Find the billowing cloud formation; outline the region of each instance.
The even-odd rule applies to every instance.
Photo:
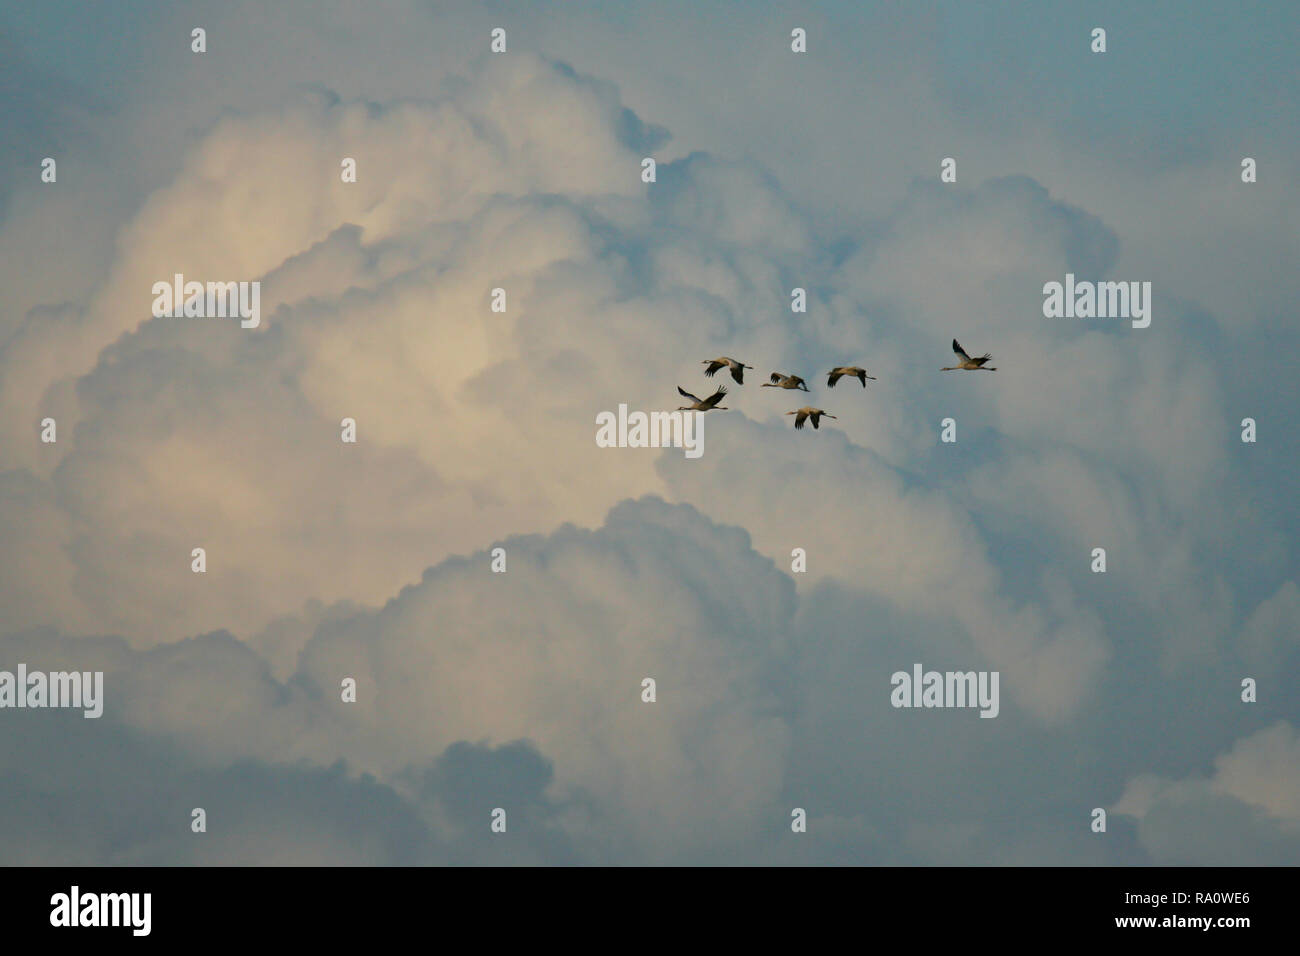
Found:
[[[653,136],[600,85],[523,56],[455,100],[382,109],[327,101],[280,115],[223,121],[200,143],[174,183],[152,197],[120,242],[124,252],[95,308],[74,321],[86,353],[130,332],[82,375],[75,356],[58,352],[76,386],[68,405],[77,440],[51,476],[67,508],[75,594],[91,613],[57,623],[88,629],[88,617],[141,642],[226,626],[244,635],[316,598],[383,601],[422,564],[513,530],[543,530],[567,519],[592,523],[622,496],[665,489],[648,456],[604,454],[590,441],[593,412],[619,404],[662,408],[701,355],[723,350],[820,365],[885,349],[887,388],[838,400],[882,403],[881,413],[844,415],[848,435],[884,446],[896,466],[916,464],[915,435],[929,426],[903,409],[906,368],[887,358],[905,346],[946,354],[944,331],[925,337],[856,316],[864,254],[851,258],[837,282],[849,290],[815,302],[811,324],[800,324],[783,303],[798,274],[826,272],[802,219],[773,183],[749,169],[697,156],[669,166],[645,203],[633,148]],[[906,581],[916,598],[947,587],[954,607],[982,607],[998,590],[964,518],[937,495],[880,539],[832,534],[834,515],[812,523],[816,571],[852,579],[858,546],[882,560],[907,551]],[[1027,185],[994,183],[948,217],[969,222],[1025,273],[1114,242],[1101,227]],[[207,321],[143,318],[141,289],[176,271],[193,276],[265,276],[267,328],[251,334]],[[1013,627],[1009,607],[986,614],[985,648],[1002,643],[1004,660],[1054,660],[1082,686],[1104,653],[1095,634],[1043,656],[1035,648],[1056,611],[1028,609]],[[18,422],[35,394],[57,405],[58,384],[43,389],[29,378],[44,366],[24,350],[56,346],[68,334],[56,324],[37,324],[6,351]],[[933,197],[900,211],[894,236],[873,253],[893,283],[941,214]],[[322,182],[336,178],[332,163],[360,143],[368,155],[357,187],[306,188],[304,162]],[[1040,691],[1042,709],[1067,712],[1079,691],[1062,694],[1049,676]],[[678,487],[682,498],[725,509],[737,495]],[[735,470],[771,440],[758,432],[724,461]],[[356,450],[334,440],[342,418],[356,418],[363,441]],[[568,118],[563,134],[531,120],[544,102]],[[1012,371],[1051,362],[1046,349],[1011,356]],[[205,547],[212,567],[202,580],[189,575],[188,555]],[[902,476],[885,469],[883,508],[902,495]],[[760,477],[737,490],[758,499],[774,492]],[[488,291],[507,291],[507,313],[488,312]],[[1129,361],[1114,337],[1097,360]],[[417,171],[396,158],[415,154],[427,163]],[[751,513],[722,515],[745,526],[759,519]],[[1059,418],[1079,397],[1066,395],[1054,409]],[[190,251],[163,236],[194,236]],[[1114,426],[1123,419],[1116,407],[1101,412]],[[756,401],[747,414],[772,420]]]
[[[487,63],[434,99],[345,100],[327,91],[225,115],[187,144],[172,176],[121,227],[97,282],[25,312],[0,342],[0,659],[106,669],[114,695],[105,724],[24,721],[25,734],[111,738],[140,778],[165,780],[169,802],[117,817],[72,799],[54,805],[130,838],[100,844],[100,858],[136,861],[692,861],[1073,862],[1160,857],[1158,839],[1090,841],[1085,815],[1148,770],[1174,777],[1195,755],[1140,729],[1114,753],[1117,728],[1187,704],[1182,682],[1206,692],[1207,746],[1250,733],[1232,693],[1239,665],[1277,676],[1293,658],[1284,624],[1295,586],[1277,575],[1286,540],[1265,514],[1204,508],[1253,473],[1234,440],[1237,389],[1177,331],[1200,307],[1173,295],[1159,297],[1150,330],[1043,320],[1040,287],[1067,272],[1108,277],[1126,261],[1116,228],[1023,174],[952,186],[915,182],[874,229],[840,242],[757,162],[684,151],[644,185],[640,160],[665,150],[668,133],[627,109],[614,85],[518,51]],[[608,409],[676,407],[675,386],[707,387],[698,362],[723,353],[758,366],[706,422],[704,457],[594,446],[595,414]],[[1000,670],[1004,700],[996,722],[889,708],[889,674],[921,660],[928,668]],[[193,279],[262,281],[262,324],[150,317],[151,285],[178,272]],[[11,831],[44,794],[72,792],[85,768],[72,759],[45,771],[21,748],[6,751],[11,790],[0,815]],[[283,800],[227,802],[215,846],[195,851],[173,834],[199,796],[239,786]],[[817,433],[789,429],[789,395],[757,386],[772,368],[804,374],[835,419]],[[952,336],[998,355],[997,375],[942,374]],[[482,835],[494,799],[515,807],[512,851]],[[838,363],[864,363],[879,380],[827,389],[819,373]],[[806,805],[813,823],[804,844],[789,843],[789,810]],[[343,851],[340,823],[355,802],[364,839]],[[58,419],[58,443],[35,441],[37,421]],[[509,572],[491,574],[487,548],[507,550]],[[343,676],[360,683],[355,706],[338,701]],[[1089,572],[1093,548],[1108,549],[1108,574]],[[659,702],[640,703],[642,678],[658,680]],[[1271,719],[1293,718],[1273,697],[1257,706]],[[808,290],[808,313],[790,312],[792,288]],[[340,442],[341,419],[357,420],[358,444]],[[339,182],[342,158],[357,159],[357,183]],[[792,549],[806,550],[808,572],[789,575]],[[952,417],[959,441],[938,443],[939,422]],[[206,549],[206,573],[189,569],[194,547]],[[492,289],[506,290],[506,312],[489,310]],[[304,805],[300,829],[276,816]]]
[[[1214,760],[1215,771],[1209,778],[1193,777],[1174,782],[1152,774],[1132,779],[1116,809],[1139,820],[1138,840],[1157,862],[1170,865],[1286,865],[1294,862],[1300,853],[1300,738],[1291,724],[1283,721],[1240,740]]]
[[[282,683],[253,649],[221,633],[136,652],[113,639],[66,639],[39,632],[6,641],[6,655],[49,671],[74,666],[105,672],[107,727],[159,749],[166,744],[208,774],[254,759],[272,765],[345,765],[422,794],[437,779],[462,791],[459,809],[469,813],[454,761],[416,787],[407,778],[463,741],[533,741],[553,764],[529,793],[549,784],[564,804],[593,805],[594,823],[580,816],[574,838],[603,843],[645,857],[739,844],[777,798],[790,743],[782,669],[795,601],[793,582],[749,549],[744,532],[714,525],[693,509],[650,500],[618,507],[594,534],[568,526],[547,537],[510,538],[506,574],[489,573],[487,554],[445,562],[379,610],[327,613],[301,648],[297,670]],[[478,815],[520,796],[511,778],[494,785],[480,778]],[[357,703],[342,702],[343,679],[357,681]],[[658,700],[641,701],[645,677],[656,681]],[[97,722],[85,721],[61,732],[100,733]]]

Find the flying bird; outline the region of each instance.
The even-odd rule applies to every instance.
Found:
[[[958,365],[941,369],[945,371],[952,370],[981,370],[996,371],[996,367],[989,367],[985,364],[993,357],[989,353],[973,358],[964,351],[955,338],[952,343],[953,350],[960,361]]]
[[[711,377],[720,369],[726,366],[734,379],[739,384],[743,384],[743,370],[754,368],[726,356],[710,360],[705,360],[701,364],[706,364],[705,375]]]
[[[837,382],[841,377],[846,376],[855,377],[859,379],[863,388],[865,388],[867,379],[876,380],[874,376],[868,375],[864,369],[859,367],[836,367],[829,371],[828,387],[834,387]]]
[[[829,415],[821,409],[809,407],[804,407],[795,411],[787,412],[786,415],[795,415],[795,429],[801,429],[808,418],[811,418],[814,429],[818,429],[820,418],[823,416],[834,419],[838,416]]]
[[[770,377],[770,382],[764,383],[762,387],[776,387],[786,389],[801,389],[805,391],[809,391],[804,381],[801,377],[794,375],[787,375],[777,372],[773,372]]]
[[[704,412],[710,410],[727,410],[727,406],[721,406],[717,404],[727,392],[725,386],[720,386],[717,391],[706,399],[701,399],[678,386],[678,392],[687,399],[691,400],[693,404],[686,406],[679,406],[678,410],[692,410]]]

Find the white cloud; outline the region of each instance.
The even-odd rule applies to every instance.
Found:
[[[1172,781],[1150,773],[1131,779],[1115,809],[1117,813],[1138,819],[1138,839],[1158,863],[1170,865],[1226,865],[1293,864],[1300,856],[1300,737],[1293,726],[1284,720],[1239,740],[1226,752],[1215,757],[1213,775]]]
[[[1034,164],[1050,147],[972,142],[958,188],[906,179],[933,159],[907,156],[854,128],[855,153],[800,136],[832,107],[817,105],[772,134],[782,147],[750,150],[742,134],[674,122],[674,143],[623,107],[655,102],[675,118],[709,112],[650,80],[625,91],[524,51],[525,29],[508,58],[480,58],[470,81],[445,83],[435,99],[408,99],[418,71],[367,76],[363,56],[341,57],[339,90],[288,96],[295,52],[272,69],[200,80],[191,70],[131,108],[113,142],[147,195],[123,225],[124,199],[91,206],[84,235],[113,238],[111,262],[98,243],[76,243],[63,278],[31,253],[5,260],[5,276],[31,272],[0,342],[0,630],[6,651],[110,669],[126,766],[166,779],[171,758],[220,790],[243,774],[325,796],[299,829],[252,801],[230,803],[215,860],[407,861],[380,824],[346,850],[334,801],[393,806],[424,858],[484,860],[501,851],[463,833],[447,769],[482,758],[528,800],[540,834],[527,860],[843,859],[1065,861],[1107,853],[1069,829],[1061,746],[1099,747],[1086,730],[1110,712],[1149,717],[1122,694],[1141,678],[1238,650],[1263,675],[1286,669],[1289,584],[1237,628],[1231,555],[1250,549],[1253,530],[1211,506],[1242,474],[1222,449],[1238,416],[1212,357],[1179,330],[1200,318],[1202,240],[1143,224],[1131,173],[1098,195],[1093,159]],[[1263,772],[1266,757],[1285,769],[1294,740],[1282,731],[1225,755],[1214,783],[1141,784],[1141,761],[1113,758],[1097,773],[1135,778],[1122,805],[1142,819],[1140,841],[1152,858],[1169,858],[1184,817],[1227,807],[1249,859],[1294,808],[1295,774]],[[1151,259],[1132,238],[1201,252],[1172,264],[1151,330],[1073,328],[1041,318],[1041,284],[1068,271],[1123,271]],[[704,458],[594,447],[596,411],[676,406],[675,386],[701,387],[700,360],[725,352],[758,366],[707,424]],[[1003,671],[1003,716],[942,732],[898,723],[873,682],[922,652],[927,666],[986,666]],[[151,284],[178,271],[195,278],[264,280],[262,329],[148,317]],[[801,373],[836,419],[817,432],[789,429],[789,396],[757,384],[773,369]],[[33,194],[16,191],[0,249],[34,249],[27,236],[95,192],[80,188],[33,213]],[[75,789],[76,767],[43,768],[10,749],[6,766],[26,780],[8,805],[28,814],[38,792]],[[940,374],[952,336],[999,357],[997,375]],[[790,799],[812,802],[811,850],[783,844]],[[865,809],[841,777],[865,789],[889,746],[907,754]],[[866,364],[879,381],[825,389],[822,372],[840,362]],[[789,63],[749,73],[753,92],[788,97]],[[135,861],[171,861],[183,845],[162,834],[127,853]],[[341,7],[324,18],[361,45],[378,35]],[[935,103],[924,69],[899,62],[902,88]],[[1093,545],[1108,547],[1113,590],[1086,570]],[[238,12],[212,26],[267,52],[275,40],[242,34]],[[897,126],[905,115],[878,89],[861,101]],[[349,710],[335,701],[342,674],[361,681],[361,702]],[[917,798],[957,764],[969,784]],[[57,415],[59,445],[37,443],[34,422]],[[490,575],[485,548],[509,549],[509,573]],[[938,446],[938,421],[958,418],[959,445]],[[730,159],[691,151],[705,142],[739,142]],[[809,574],[786,576],[792,547],[808,550]],[[1216,193],[1217,222],[1241,223],[1241,210]],[[660,704],[639,703],[641,676],[659,679]],[[660,157],[658,184],[639,182],[641,156]],[[846,246],[834,232],[885,209]],[[359,159],[358,184],[339,183],[341,157]],[[1158,192],[1164,210],[1190,189],[1182,179]],[[792,286],[809,289],[810,312],[789,312]],[[342,417],[358,419],[359,445],[338,441]],[[919,129],[916,151],[947,149],[934,131]],[[507,288],[509,312],[488,312],[488,291]],[[194,546],[208,549],[207,574],[189,571]],[[614,44],[591,55],[620,76]],[[149,825],[96,817],[105,832]],[[771,119],[736,116],[747,137]],[[864,166],[861,196],[842,187]],[[1011,762],[1016,791],[997,791]],[[1028,733],[1039,749],[1015,764]]]

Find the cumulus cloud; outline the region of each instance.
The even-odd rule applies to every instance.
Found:
[[[5,349],[18,422],[41,401],[67,404],[63,427],[78,439],[50,477],[84,531],[74,546],[79,590],[105,625],[139,643],[225,626],[244,636],[318,598],[379,602],[410,580],[413,568],[511,531],[545,530],[566,519],[594,523],[618,498],[666,489],[648,456],[605,455],[590,442],[593,413],[620,403],[663,408],[698,361],[687,351],[774,355],[784,365],[846,361],[881,344],[887,358],[909,346],[946,352],[946,328],[922,339],[914,329],[853,321],[858,303],[917,293],[934,285],[898,286],[903,263],[944,217],[947,201],[924,190],[899,211],[889,239],[851,259],[804,327],[787,310],[788,289],[801,270],[829,271],[802,217],[772,180],[753,167],[696,156],[666,166],[646,206],[634,146],[649,135],[602,85],[535,58],[522,57],[449,101],[379,108],[328,101],[270,116],[223,120],[196,148],[175,181],[153,196],[124,234],[121,258],[94,308],[77,320],[86,353],[127,331],[89,370],[57,346],[66,332],[43,324]],[[1050,200],[1041,188],[1015,182],[984,187],[947,214],[1002,250],[996,263],[974,257],[961,268],[1032,271],[1032,257],[1104,256],[1111,239],[1094,221]],[[148,317],[132,303],[155,277],[172,274],[266,277],[266,328],[255,332]],[[917,463],[916,435],[926,424],[897,387],[878,390],[881,415],[845,415],[847,433],[866,444],[878,437],[896,466]],[[910,567],[942,567],[941,550],[972,536],[961,515],[937,495],[908,524]],[[401,169],[400,175],[363,174],[357,188],[307,189],[304,162],[322,182],[336,178],[333,162],[364,141],[370,167]],[[911,575],[911,588],[964,587],[951,601],[971,606],[997,592],[974,559],[964,574]],[[1104,655],[1094,635],[1038,659],[1086,675]],[[1048,627],[1039,610],[1017,623],[993,623],[983,640],[1017,656],[1015,631]],[[829,534],[817,571],[851,575],[856,556]],[[25,350],[40,341],[68,365],[44,388],[31,379],[46,367]],[[333,440],[342,417],[355,417],[364,441],[355,451]],[[191,548],[207,549],[213,567],[202,580],[188,575]],[[562,130],[530,120],[543,101],[569,118]],[[503,316],[486,310],[488,290],[500,284],[513,304]],[[1048,708],[1068,712],[1075,693],[1042,693]],[[395,159],[413,150],[432,168],[417,173]],[[684,501],[709,502],[707,490],[677,486]],[[887,363],[884,380],[902,383],[910,370]],[[1025,351],[1008,372],[1049,360]],[[187,249],[158,236],[204,236]],[[321,512],[333,515],[338,532],[326,537]],[[1078,396],[1064,396],[1054,408],[1058,419]],[[1122,416],[1115,405],[1100,412],[1114,424]],[[1117,343],[1105,355],[1129,361]]]
[[[1294,862],[1300,852],[1300,738],[1291,723],[1279,722],[1235,742],[1229,751],[1215,756],[1213,774],[1174,780],[1147,774],[1131,780],[1115,809],[1139,821],[1138,839],[1159,863],[1175,865],[1281,865]]]
[[[7,639],[4,659],[23,660],[33,669],[105,670],[108,725],[157,749],[170,748],[205,772],[224,772],[246,758],[277,766],[346,766],[393,783],[418,802],[430,787],[459,787],[448,811],[462,823],[472,795],[490,802],[473,812],[483,817],[522,788],[534,802],[547,787],[573,812],[576,838],[647,858],[739,842],[779,793],[789,742],[780,677],[795,599],[793,583],[750,549],[744,531],[715,525],[692,508],[650,499],[618,506],[595,533],[567,526],[550,535],[506,539],[508,573],[491,574],[487,553],[443,562],[380,609],[325,612],[299,651],[296,671],[281,682],[258,652],[223,632],[134,652],[120,639],[65,638],[38,631]],[[526,738],[545,757],[517,749],[507,752],[532,762],[516,788],[509,774],[495,786],[477,770],[473,786],[460,778],[479,760],[459,743],[485,741],[495,748]],[[341,701],[342,679],[357,681],[357,703]],[[642,680],[657,681],[658,702],[642,703]],[[22,770],[22,756],[10,753],[10,769]],[[415,774],[446,753],[444,763]]]
[[[1254,748],[1232,749],[1212,785],[1176,780],[1228,734],[1255,741],[1226,693],[1241,665],[1275,678],[1289,667],[1293,574],[1251,580],[1290,554],[1267,509],[1207,507],[1275,481],[1269,458],[1227,453],[1244,386],[1192,332],[1227,325],[1222,297],[1159,292],[1150,330],[1043,319],[1041,284],[1064,275],[1127,278],[1150,238],[1131,213],[1048,163],[1003,163],[953,185],[882,174],[865,197],[829,211],[827,184],[803,184],[794,150],[699,150],[704,133],[659,86],[635,88],[585,72],[517,47],[431,89],[400,75],[302,91],[268,68],[266,91],[239,77],[208,78],[230,109],[209,111],[166,155],[152,149],[137,204],[100,213],[68,255],[90,265],[73,279],[40,272],[0,327],[0,659],[106,670],[113,696],[105,723],[23,722],[32,739],[109,742],[145,784],[119,784],[132,813],[97,809],[75,792],[86,767],[70,759],[50,768],[11,744],[0,820],[11,833],[51,794],[49,820],[80,814],[100,861],[509,862],[1095,862],[1167,858],[1185,813],[1227,812],[1259,847],[1300,787],[1290,776],[1264,780]],[[758,366],[706,422],[704,456],[594,446],[598,411],[676,407],[676,384],[698,391],[701,360],[720,353]],[[940,669],[998,669],[1005,697],[998,721],[923,723],[888,706],[888,674],[918,661]],[[151,284],[179,272],[191,279],[262,281],[262,324],[150,317]],[[757,387],[771,369],[803,374],[836,421],[794,433],[787,393]],[[1130,781],[1122,806],[1140,821],[1136,842],[1092,840],[1085,812]],[[196,93],[182,70],[176,95],[127,118],[138,154]],[[1187,707],[1182,685],[1203,691],[1204,740],[1160,742],[1166,709]],[[953,337],[999,358],[996,375],[939,374]],[[33,230],[35,194],[19,190],[0,236],[6,250]],[[214,840],[186,842],[193,791],[213,794]],[[24,852],[68,859],[77,840],[50,827],[30,837]],[[837,364],[865,364],[878,381],[826,389],[821,373]],[[487,834],[485,805],[511,804],[511,843]],[[808,805],[809,839],[791,844],[789,811]],[[933,102],[922,68],[907,67],[905,88]],[[58,444],[36,441],[36,422],[58,418]],[[641,157],[659,156],[657,182],[641,183]],[[343,676],[360,683],[355,706],[338,701]],[[508,573],[489,572],[492,546],[507,549]],[[1108,549],[1108,574],[1090,573],[1092,548]],[[658,680],[659,703],[640,703],[640,681]],[[937,441],[943,418],[957,419],[958,443]],[[358,160],[358,182],[339,182],[342,157]],[[807,573],[789,574],[792,548],[808,552]],[[357,420],[358,444],[340,442],[341,419]],[[790,312],[794,287],[808,290],[809,312]],[[345,846],[344,822],[359,805],[356,841]],[[190,572],[192,548],[207,550],[207,572]],[[371,35],[344,9],[332,23]],[[507,290],[506,312],[488,309],[495,287]]]

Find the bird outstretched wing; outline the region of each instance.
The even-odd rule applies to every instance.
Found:
[[[836,368],[829,373],[828,383],[828,387],[834,387],[836,383],[845,373]]]
[[[701,400],[696,396],[686,391],[679,386],[678,385],[677,391],[684,397],[689,399],[694,402],[699,403]]]
[[[725,386],[720,386],[717,391],[702,403],[705,408],[713,408],[722,398],[726,394],[726,390]]]
[[[954,353],[964,361],[970,361],[970,356],[964,351],[955,338],[953,339],[952,345]]]

